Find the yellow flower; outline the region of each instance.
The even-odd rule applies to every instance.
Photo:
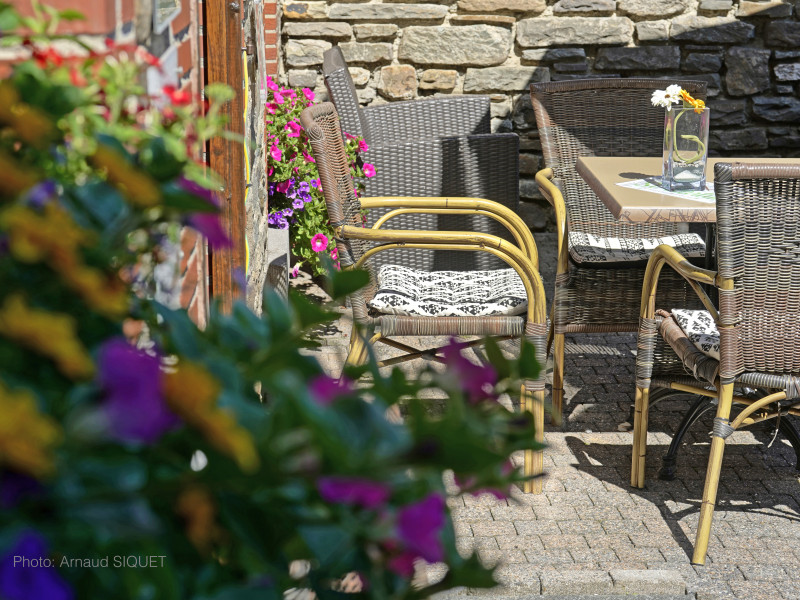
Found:
[[[77,336],[77,322],[69,315],[54,313],[29,307],[21,295],[15,294],[8,297],[0,310],[0,335],[53,360],[60,371],[65,375],[74,379],[89,378],[94,372],[94,365],[87,351]]]
[[[128,306],[128,294],[124,284],[115,276],[107,276],[97,269],[83,265],[78,247],[91,241],[91,235],[77,226],[68,213],[55,204],[47,204],[42,213],[20,205],[11,206],[0,214],[0,228],[9,231],[9,246],[12,253],[18,260],[29,263],[46,261],[71,289],[78,293],[91,308],[113,319],[121,318],[126,313]]]
[[[701,113],[705,107],[704,101],[694,98],[689,94],[685,90],[681,89],[680,94],[681,98],[687,103],[693,107],[696,113]]]
[[[30,144],[40,147],[47,144],[53,136],[56,130],[52,121],[44,112],[20,101],[17,91],[9,82],[5,82],[0,85],[0,123],[7,125],[14,129],[21,139]]]
[[[171,409],[192,426],[200,430],[210,443],[222,452],[232,457],[244,472],[255,472],[259,466],[259,457],[253,440],[249,432],[238,424],[233,415],[228,411],[219,408],[216,403],[220,390],[220,383],[200,366],[188,361],[182,361],[174,372],[165,374],[164,392],[167,402]]]
[[[0,173],[4,174],[0,178],[0,195],[9,196],[15,198],[23,192],[37,183],[41,178],[32,170],[24,167],[11,157],[4,152],[0,152]]]
[[[99,146],[93,155],[89,157],[89,162],[99,169],[105,171],[109,182],[120,190],[135,205],[146,208],[152,207],[158,204],[161,199],[160,190],[154,181],[146,174],[140,171],[126,161],[120,154],[105,146]]]
[[[61,441],[62,435],[58,424],[48,416],[40,413],[37,408],[34,397],[27,391],[10,391],[0,382],[0,448],[0,463],[5,464],[19,471],[38,478],[45,477],[53,471],[53,448]]]
[[[198,550],[205,552],[209,550],[212,543],[219,537],[220,529],[216,522],[216,507],[210,494],[205,488],[197,487],[190,487],[182,492],[177,500],[176,512],[185,522],[187,537]]]

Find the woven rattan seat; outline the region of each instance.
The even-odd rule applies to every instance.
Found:
[[[363,136],[369,147],[363,155],[364,161],[375,165],[378,175],[366,181],[366,196],[476,197],[492,200],[516,212],[519,201],[519,138],[515,133],[491,134],[490,97],[475,95],[438,97],[388,103],[380,106],[360,107],[354,84],[340,48],[335,46],[324,53],[323,74],[330,98],[340,116],[342,127],[349,134]],[[374,265],[397,264],[423,270],[451,270],[464,271],[501,268],[506,266],[495,256],[449,251],[395,249],[373,257]],[[477,214],[461,215],[422,213],[409,213],[396,218],[392,227],[422,231],[480,231],[511,240],[506,230],[495,222]],[[368,224],[372,226],[387,210],[375,209],[370,211]]]
[[[679,390],[714,399],[717,403],[709,460],[692,563],[704,565],[726,438],[738,428],[772,419],[800,413],[800,220],[800,161],[795,165],[715,164],[718,268],[717,272],[696,268],[675,250],[661,245],[649,259],[640,308],[641,315],[636,366],[637,381],[631,480],[635,487],[644,487],[647,428],[651,387]],[[662,306],[655,290],[665,284],[667,272],[677,273],[691,282],[719,331],[719,361],[709,356],[692,343],[670,313],[656,308]],[[700,284],[716,288],[719,296],[718,311]],[[732,404],[745,407],[731,419]]]
[[[702,82],[631,78],[578,80],[531,84],[531,95],[542,146],[545,168],[535,176],[540,190],[554,208],[557,222],[558,260],[552,318],[553,328],[551,342],[554,348],[553,399],[554,416],[559,419],[563,396],[564,334],[638,331],[638,309],[644,273],[644,263],[616,264],[611,268],[597,268],[591,264],[577,264],[570,260],[569,234],[576,232],[602,238],[659,238],[683,233],[686,226],[673,223],[625,223],[617,221],[577,172],[575,166],[578,156],[661,156],[664,128],[664,110],[653,107],[650,100],[653,91],[676,82],[696,98],[706,98],[706,84]],[[685,305],[688,298],[688,287],[679,276],[674,275],[661,287],[668,307]]]
[[[405,356],[384,361],[384,365],[422,357],[439,360],[438,349],[419,350],[391,336],[496,336],[504,338],[519,338],[524,335],[534,346],[538,362],[543,365],[547,331],[544,291],[537,269],[535,244],[531,232],[514,212],[497,203],[477,198],[394,197],[360,198],[355,196],[338,116],[332,103],[324,103],[304,109],[300,121],[309,138],[318,169],[329,218],[335,234],[339,257],[343,268],[364,268],[370,273],[370,284],[365,288],[349,297],[354,319],[347,364],[361,364],[366,359],[368,345],[379,342],[407,352]],[[409,251],[438,249],[465,253],[486,253],[503,260],[504,265],[516,271],[525,288],[527,307],[524,316],[436,316],[384,315],[371,313],[367,305],[376,293],[377,277],[373,256],[403,246]],[[504,227],[515,242],[511,243],[491,234],[471,231],[423,231],[393,228],[395,218],[414,211],[460,215],[479,212]],[[533,411],[540,440],[544,415],[544,369],[537,380],[527,380],[522,386],[521,409]],[[541,453],[527,450],[524,461],[525,474],[536,475],[542,471]],[[382,220],[370,227],[363,225],[362,210],[380,209],[390,210]],[[526,482],[526,491],[541,491],[541,478]]]

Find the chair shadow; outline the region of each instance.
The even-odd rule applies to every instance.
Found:
[[[658,506],[664,521],[676,542],[691,560],[695,540],[688,538],[680,523],[687,517],[699,513],[704,482],[705,467],[708,455],[708,444],[684,443],[678,458],[678,477],[670,482],[657,479],[657,470],[668,446],[661,444],[648,444],[647,480],[644,488],[634,488],[629,482],[631,445],[589,443],[575,435],[566,434],[565,441],[577,464],[571,464],[574,468],[612,486],[616,486]],[[731,493],[725,489],[719,489],[716,510],[728,513],[756,513],[773,518],[782,518],[794,524],[800,524],[800,506],[794,496],[779,492],[758,493]],[[768,431],[754,431],[755,438],[762,446],[746,445],[748,451],[766,456],[770,451],[765,447],[774,436]],[[764,464],[764,479],[771,479],[777,475],[779,480],[796,483],[797,474],[780,473],[774,465]],[[742,459],[738,451],[736,458],[725,456],[728,460],[723,462],[722,478],[726,476],[726,462],[757,469]],[[676,510],[669,507],[668,500],[686,507]],[[695,430],[705,431],[704,426],[697,422]],[[697,468],[701,477],[693,476],[692,467]],[[696,530],[696,523],[690,530],[693,535]]]

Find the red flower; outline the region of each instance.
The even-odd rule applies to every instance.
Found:
[[[171,85],[167,85],[162,88],[163,93],[167,96],[172,103],[179,106],[187,105],[192,102],[192,98],[191,93],[185,90],[180,90]]]
[[[72,84],[77,87],[82,87],[88,84],[87,79],[83,75],[75,66],[70,68],[70,80]]]
[[[112,38],[108,37],[104,39],[104,42],[106,47],[110,50],[114,49],[116,45],[114,40]]]
[[[160,60],[156,57],[140,46],[136,51],[136,52],[143,61],[150,66],[159,68],[161,67]]]

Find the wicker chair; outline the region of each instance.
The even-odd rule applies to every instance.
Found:
[[[645,238],[662,238],[683,233],[686,226],[672,223],[652,223],[632,224],[617,221],[576,171],[575,164],[579,156],[661,156],[664,128],[663,111],[652,107],[650,98],[653,91],[675,82],[695,97],[705,99],[707,85],[702,82],[631,78],[579,80],[531,84],[532,101],[542,145],[545,167],[535,175],[540,191],[556,210],[558,251],[556,285],[551,317],[552,328],[547,352],[554,343],[554,360],[552,394],[554,419],[560,419],[563,397],[564,333],[634,332],[638,330],[638,306],[645,265],[643,261],[600,263],[576,260],[575,236],[600,239],[623,238],[622,247]],[[674,305],[686,304],[688,287],[676,274],[662,288]],[[704,254],[702,241],[696,234],[693,238],[680,237],[681,241],[692,243]]]
[[[301,114],[301,123],[309,137],[318,169],[330,220],[335,232],[338,252],[343,268],[365,268],[371,275],[368,287],[350,297],[354,321],[347,364],[361,364],[367,357],[368,344],[380,342],[408,353],[404,356],[386,361],[383,365],[421,357],[440,360],[436,353],[440,348],[421,351],[393,338],[397,336],[496,336],[507,339],[525,336],[533,343],[538,360],[543,364],[547,330],[544,291],[535,263],[535,241],[522,221],[514,212],[494,202],[476,198],[384,197],[359,199],[355,196],[338,116],[332,103],[323,103],[308,108]],[[378,313],[373,305],[380,285],[372,258],[377,254],[400,246],[410,249],[446,250],[488,253],[501,259],[517,273],[527,304],[526,313],[501,316],[433,316]],[[515,240],[516,245],[489,234],[458,231],[435,232],[384,228],[387,222],[404,214],[423,212],[442,214],[481,214],[505,227]],[[532,410],[540,433],[544,415],[544,378],[524,382],[521,403],[523,410]],[[525,474],[540,474],[542,469],[541,452],[525,451]],[[387,207],[390,211],[370,228],[363,225],[361,211]],[[541,477],[526,483],[525,491],[541,491]],[[392,267],[384,265],[380,272],[392,274]],[[509,271],[490,271],[498,277]],[[377,327],[380,332],[371,335]]]
[[[727,437],[740,427],[791,414],[800,414],[800,279],[800,218],[800,161],[797,165],[715,164],[718,272],[694,267],[672,247],[661,246],[650,256],[642,296],[636,375],[637,379],[631,482],[636,487],[644,486],[646,441],[651,387],[679,389],[718,400],[709,460],[692,563],[701,565],[705,562],[725,442]],[[708,311],[676,311],[681,305],[659,305],[654,294],[664,279],[663,265],[667,264],[690,283]],[[718,312],[700,284],[717,289],[719,296]],[[745,406],[731,421],[732,403]],[[657,305],[671,311],[656,310]]]
[[[377,175],[367,181],[366,196],[436,196],[478,197],[493,200],[516,212],[519,201],[519,140],[516,134],[490,134],[490,101],[488,96],[456,96],[387,103],[379,106],[361,107],[346,63],[339,47],[335,46],[324,53],[323,73],[330,98],[339,114],[344,131],[353,135],[363,136],[369,147],[362,158],[376,167]],[[490,269],[504,267],[502,261],[490,255],[472,254],[468,256],[453,251],[407,250],[400,249],[384,253],[373,259],[376,265],[388,263],[424,270],[457,270]],[[507,230],[492,220],[476,215],[424,214],[416,213],[399,216],[393,225],[398,228],[432,231],[452,230],[485,232],[510,240]],[[369,226],[386,213],[383,209],[370,210]]]

